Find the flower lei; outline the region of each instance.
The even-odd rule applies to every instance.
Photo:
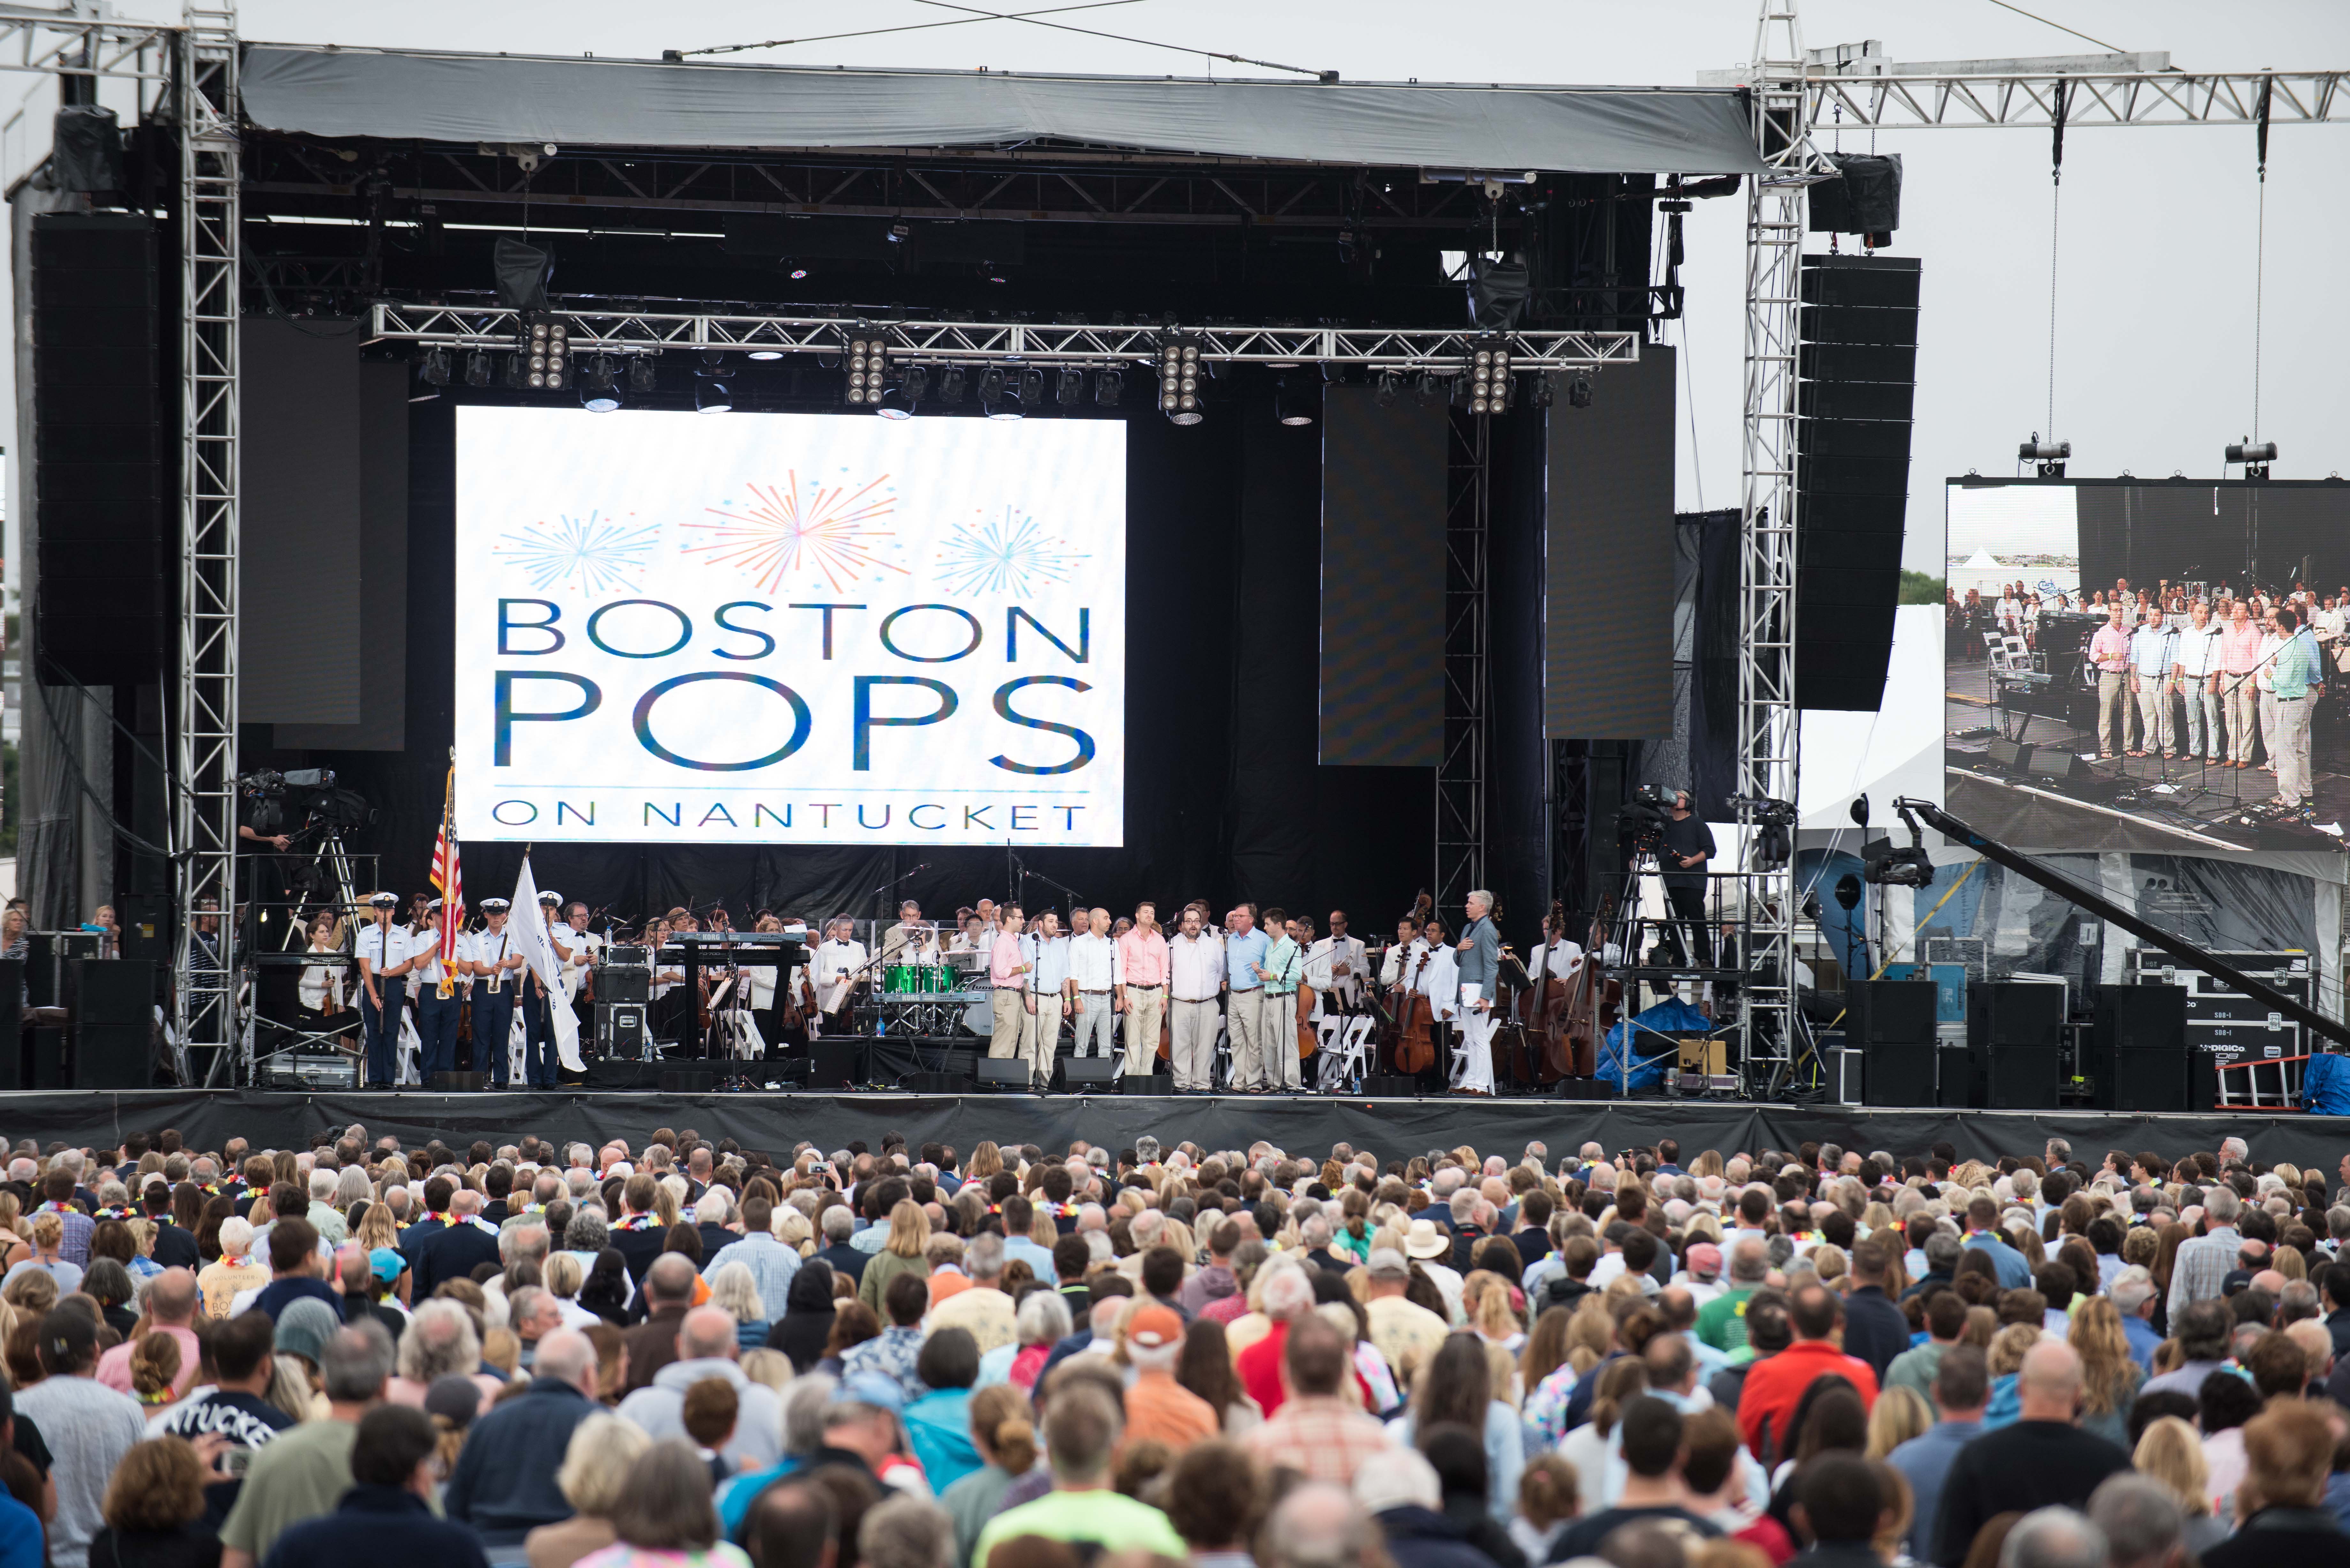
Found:
[[[659,1222],[656,1214],[629,1214],[609,1229],[631,1232],[641,1232],[656,1228]]]
[[[93,1219],[97,1220],[117,1220],[126,1221],[136,1217],[145,1217],[127,1206],[107,1206],[95,1210]]]

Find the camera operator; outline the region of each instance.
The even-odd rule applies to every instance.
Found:
[[[1659,857],[1664,892],[1674,915],[1694,931],[1697,965],[1712,967],[1713,947],[1707,914],[1707,862],[1718,851],[1709,826],[1691,812],[1690,792],[1677,789],[1661,830],[1664,846]],[[1681,949],[1678,925],[1671,935],[1677,950]]]

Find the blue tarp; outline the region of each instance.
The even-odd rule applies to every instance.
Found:
[[[2305,1110],[2326,1115],[2350,1115],[2350,1056],[2330,1054],[2315,1054],[2305,1062],[2303,1076],[2303,1106]]]
[[[1632,1050],[1628,1085],[1632,1091],[1659,1087],[1677,1055],[1679,1035],[1711,1032],[1713,1023],[1694,1007],[1668,999],[1607,1031],[1596,1067],[1598,1080],[1621,1088],[1625,1078],[1621,1059],[1627,1033],[1638,1037]]]

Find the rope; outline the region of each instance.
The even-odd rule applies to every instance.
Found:
[[[2264,288],[2265,163],[2260,171],[2256,223],[2256,276],[2254,348],[2254,369],[2252,395],[2251,441],[2259,441],[2261,432]]]
[[[2049,306],[2046,429],[2051,441],[2054,441],[2054,404],[2056,380],[2056,353],[2058,253],[2061,213],[2061,169],[2052,171],[2052,227]]]

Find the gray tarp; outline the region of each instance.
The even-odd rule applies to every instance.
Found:
[[[247,50],[241,87],[246,116],[258,128],[329,137],[646,147],[837,148],[1002,147],[1043,138],[1161,152],[1483,171],[1745,173],[1759,168],[1742,96],[1731,90],[1372,85],[691,65],[255,45]]]

